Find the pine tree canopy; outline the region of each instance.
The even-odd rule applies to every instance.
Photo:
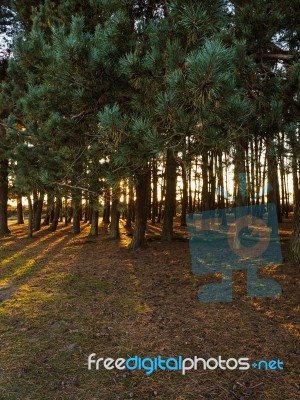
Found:
[[[186,154],[191,157],[208,150],[230,152],[233,144],[244,149],[250,140],[262,139],[269,148],[276,135],[285,130],[290,137],[299,122],[299,10],[297,2],[256,0],[252,3],[241,1],[134,1],[90,0],[86,2],[71,0],[59,1],[30,1],[17,0],[1,7],[1,27],[9,23],[12,18],[18,21],[14,37],[13,54],[6,69],[8,76],[1,86],[1,97],[6,108],[6,140],[14,150],[9,153],[13,173],[17,176],[16,181],[53,190],[67,184],[88,190],[97,181],[119,182],[147,170],[153,159],[171,149],[175,156]]]

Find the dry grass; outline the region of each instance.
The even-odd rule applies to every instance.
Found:
[[[0,399],[7,400],[91,400],[136,399],[191,400],[196,399],[227,400],[231,399],[294,400],[300,397],[299,366],[299,268],[287,265],[264,268],[261,275],[275,278],[283,285],[283,294],[277,299],[251,299],[246,296],[245,274],[239,271],[234,274],[235,300],[231,303],[200,303],[197,298],[197,291],[201,284],[214,281],[213,277],[192,276],[188,243],[177,241],[171,244],[150,241],[144,250],[135,252],[127,249],[128,239],[124,231],[119,242],[109,240],[103,226],[98,238],[88,239],[89,226],[84,226],[81,234],[75,237],[70,232],[70,228],[60,227],[56,233],[50,234],[43,230],[30,240],[26,238],[25,228],[11,225],[13,235],[0,240],[0,332],[1,359],[0,372]],[[259,371],[252,369],[245,371],[192,371],[183,376],[178,372],[155,372],[149,377],[142,371],[88,371],[86,366],[87,356],[94,351],[99,357],[158,356],[168,357],[182,355],[188,357],[197,355],[206,358],[219,356],[227,357],[248,357],[252,360],[281,358],[285,364],[285,371]],[[282,228],[286,233],[290,231],[290,224],[286,221]],[[149,230],[150,235],[159,233],[159,226]],[[285,242],[282,247],[285,253],[289,244]]]

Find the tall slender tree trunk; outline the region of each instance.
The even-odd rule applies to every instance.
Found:
[[[193,211],[193,205],[192,188],[192,166],[191,164],[192,162],[189,163],[188,174],[188,213],[192,213]]]
[[[211,155],[211,157],[209,167],[209,177],[210,183],[209,202],[209,207],[212,212],[212,215],[214,215],[214,211],[216,207],[215,199],[216,187],[216,183],[215,164],[215,160],[216,160],[214,152],[212,150]]]
[[[99,209],[94,206],[92,206],[91,215],[92,213],[91,222],[91,226],[89,236],[97,236],[98,234],[99,227],[98,223],[99,217]]]
[[[151,176],[151,169],[149,166],[149,172],[147,175],[148,180],[147,185],[148,185],[147,190],[147,219],[151,221],[152,221],[152,206],[151,208],[152,200],[152,193]]]
[[[255,174],[255,163],[254,144],[254,140],[252,137],[250,145],[251,151],[250,159],[251,177],[251,181],[249,178],[249,185],[250,183],[249,191],[251,194],[251,206],[254,206],[256,202],[255,196],[255,192],[256,184],[257,184],[255,180],[256,175]],[[259,161],[260,160],[256,159],[256,163],[259,163]],[[253,212],[250,213],[253,214]]]
[[[209,199],[208,180],[208,154],[205,150],[202,154],[202,211],[208,211],[210,208],[209,203]]]
[[[100,189],[100,183],[98,179],[94,181],[91,187],[93,193],[91,193],[89,200],[89,208],[91,215],[91,226],[89,236],[94,236],[98,235],[98,231],[99,209],[99,198],[98,194]],[[87,203],[88,199],[86,199]],[[86,210],[87,214],[88,210]],[[89,219],[88,217],[87,220]]]
[[[83,220],[85,224],[89,222],[91,222],[91,196],[88,196],[85,192],[84,201],[84,218]]]
[[[187,226],[186,219],[188,203],[188,189],[187,176],[186,165],[184,161],[183,161],[181,165],[182,173],[182,195],[181,214],[181,226]]]
[[[152,182],[153,186],[152,195],[152,209],[151,222],[154,226],[155,224],[156,218],[158,214],[158,178],[157,163],[157,159],[154,158],[152,164]]]
[[[18,196],[17,199],[17,224],[24,224],[23,206],[22,201],[22,196]]]
[[[293,230],[293,234],[290,242],[289,261],[293,263],[299,265],[300,261],[300,193],[298,172],[297,157],[294,153],[292,156],[292,169],[293,179],[294,201],[294,211]]]
[[[73,233],[75,234],[79,234],[80,232],[80,222],[81,214],[80,210],[81,206],[81,194],[79,190],[74,190],[72,193],[72,197],[73,217]]]
[[[5,235],[10,233],[10,231],[8,227],[8,215],[7,211],[8,201],[8,167],[9,165],[8,160],[4,159],[4,160],[0,159],[0,236]],[[1,129],[1,124],[0,127]]]
[[[187,170],[188,176],[188,212],[189,214],[193,212],[193,208],[192,189],[192,158],[190,158],[188,166],[188,172]],[[190,156],[191,152],[191,148],[190,137],[188,137],[188,153]]]
[[[272,234],[277,236],[276,227],[277,225],[273,223],[273,216],[269,204],[275,204],[278,222],[282,222],[282,216],[280,208],[280,201],[279,184],[277,166],[277,158],[275,150],[275,146],[272,139],[268,135],[266,142],[266,154],[268,169],[268,182],[271,186],[267,196],[268,200],[268,226],[272,228]]]
[[[246,180],[245,155],[245,147],[240,143],[236,143],[235,166],[235,179],[236,201],[236,205],[235,214],[236,218],[235,225],[235,233],[233,245],[234,249],[241,249],[241,244],[240,235],[242,227],[242,222],[241,218],[245,215],[244,209],[245,197],[245,192],[247,187]]]
[[[32,206],[33,212],[33,230],[34,228],[35,219],[38,205],[38,192],[35,188],[35,191],[34,189],[32,193],[33,195],[33,202]]]
[[[136,251],[139,248],[143,247],[145,242],[145,234],[147,223],[147,212],[148,214],[147,205],[147,201],[148,193],[147,193],[149,177],[148,178],[149,172],[148,170],[144,170],[137,174],[136,179],[136,192],[135,215],[135,227],[132,241],[129,247]]]
[[[110,190],[108,187],[105,191],[104,209],[103,214],[103,221],[104,223],[109,224],[110,220]]]
[[[118,210],[119,200],[119,190],[113,188],[112,193],[112,199],[111,214],[110,233],[110,238],[114,239],[118,239],[120,235],[119,229],[119,225],[120,213]]]
[[[290,207],[289,199],[289,195],[288,176],[289,175],[288,172],[286,172],[285,177],[285,209],[285,217],[287,218],[289,217]]]
[[[68,199],[67,194],[64,198],[64,216],[65,226],[68,226],[69,221],[69,217],[68,213],[69,215]]]
[[[167,149],[166,170],[166,189],[165,208],[163,224],[162,235],[162,241],[172,241],[173,237],[173,221],[175,208],[176,186],[176,162],[173,149]]]
[[[221,226],[226,227],[227,225],[227,220],[225,208],[224,191],[224,184],[223,169],[222,156],[222,152],[220,149],[218,152],[218,170],[217,168],[218,174],[218,184],[220,189],[219,194],[219,216],[221,219]]]
[[[32,238],[33,234],[33,206],[31,198],[31,194],[28,194],[27,198],[28,202],[28,232],[27,236],[28,238]]]
[[[200,188],[200,182],[198,174],[198,167],[197,156],[195,159],[195,165],[194,182],[194,192],[192,204],[192,212],[194,213],[196,209],[197,194],[198,194],[199,190],[198,185]]]
[[[54,209],[53,218],[53,219],[50,226],[48,230],[52,232],[56,231],[58,224],[60,216],[61,202],[61,198],[58,196],[56,196],[56,200]]]
[[[47,196],[47,205],[46,214],[44,220],[42,224],[44,226],[48,226],[53,220],[54,201],[54,197],[52,193],[48,193]],[[51,215],[52,213],[52,217],[51,219]]]
[[[126,221],[125,228],[128,229],[132,229],[133,212],[134,206],[134,192],[132,180],[130,177],[129,181],[128,186],[128,203],[126,217]]]
[[[42,214],[44,199],[44,192],[40,192],[39,196],[36,203],[36,208],[35,210],[33,228],[35,231],[39,231],[41,228],[41,222]]]
[[[165,174],[166,176],[166,171],[164,171],[164,172],[162,175],[161,189],[159,205],[158,210],[157,223],[160,223],[162,218],[163,218],[163,213],[162,209],[164,201],[166,188],[166,181]]]
[[[255,189],[256,194],[255,205],[259,206],[260,202],[260,197],[259,195],[261,183],[261,161],[260,163],[261,157],[261,149],[259,149],[259,145],[258,138],[259,137],[255,136],[254,147],[254,159],[256,160],[255,171],[255,180],[256,184]],[[256,210],[256,217],[260,217],[260,213]],[[257,207],[255,208],[259,210],[259,207]]]

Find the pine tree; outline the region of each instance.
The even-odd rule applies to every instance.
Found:
[[[268,178],[273,190],[268,194],[268,201],[274,203],[277,207],[277,215],[279,220],[281,219],[280,206],[280,197],[277,168],[279,144],[277,139],[279,132],[287,132],[291,143],[297,143],[297,133],[299,125],[299,74],[299,55],[300,41],[299,20],[300,16],[299,5],[297,1],[279,1],[275,0],[268,2],[257,0],[250,3],[238,0],[233,2],[233,28],[228,33],[237,40],[243,41],[247,56],[244,60],[252,58],[252,70],[244,77],[243,68],[239,68],[240,74],[239,85],[244,88],[245,93],[252,102],[256,110],[253,126],[253,131],[265,140],[268,165]],[[299,248],[298,221],[297,212],[295,212],[295,234],[291,244],[291,259],[299,260]],[[298,157],[297,145],[291,149],[293,161]],[[294,192],[298,191],[296,183],[298,172],[296,167],[294,178]]]
[[[4,1],[0,6],[0,86],[0,142],[0,235],[10,234],[8,226],[7,216],[8,194],[8,185],[9,163],[7,151],[8,149],[8,142],[4,120],[7,116],[8,111],[1,100],[2,94],[1,86],[2,86],[7,77],[7,63],[10,52],[10,37],[13,31],[14,21],[13,15],[8,2]]]

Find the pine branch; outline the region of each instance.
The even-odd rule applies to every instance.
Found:
[[[91,190],[90,189],[75,185],[71,185],[66,183],[54,182],[52,182],[52,185],[58,185],[60,187],[64,187],[74,189],[81,190],[88,193],[93,194],[93,195],[102,197],[101,194]]]
[[[287,61],[293,59],[294,57],[293,55],[282,53],[266,53],[264,54],[252,54],[253,57],[257,59],[261,59],[260,58],[268,60],[278,60]]]

